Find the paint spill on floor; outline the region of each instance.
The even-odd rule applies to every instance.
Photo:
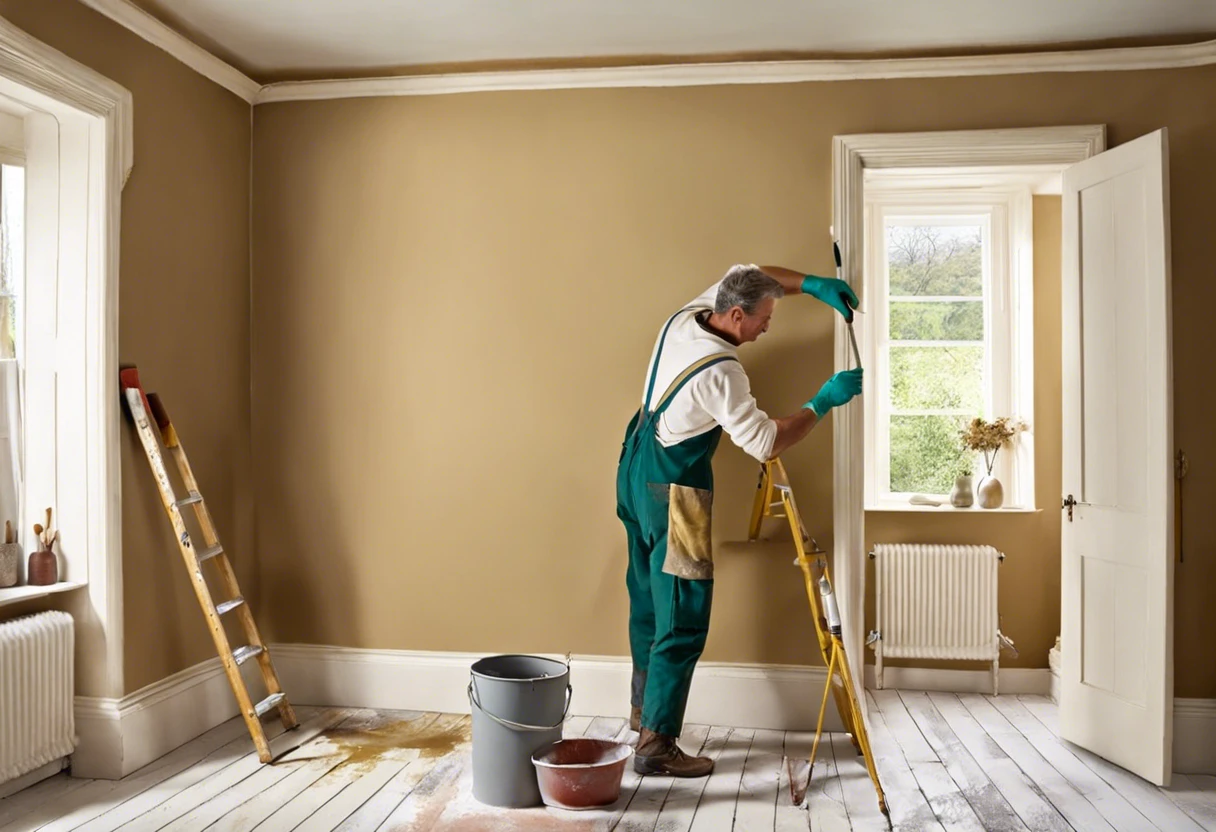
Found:
[[[401,751],[416,750],[419,756],[426,759],[435,759],[447,756],[471,740],[471,725],[467,717],[462,719],[441,718],[437,720],[426,717],[410,720],[397,720],[377,725],[343,724],[324,732],[322,737],[347,757],[341,766],[369,766],[386,757],[397,756]]]
[[[605,809],[577,812],[549,809],[542,807],[515,809],[498,808],[480,803],[472,795],[472,763],[470,750],[462,750],[445,760],[422,782],[409,799],[410,807],[382,827],[380,832],[607,832],[618,812],[624,809],[624,804]]]

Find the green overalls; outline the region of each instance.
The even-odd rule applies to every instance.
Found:
[[[712,355],[691,364],[671,384],[653,411],[649,410],[665,338],[673,320],[687,308],[673,316],[664,327],[654,359],[643,407],[634,415],[627,428],[617,474],[617,513],[627,530],[629,557],[627,584],[631,606],[629,628],[633,666],[632,705],[643,706],[642,726],[660,735],[679,736],[694,668],[703,650],[708,630],[713,589],[713,567],[710,528],[713,488],[712,458],[722,433],[720,426],[670,447],[662,447],[657,436],[658,419],[691,377],[715,364],[737,358],[727,354]]]

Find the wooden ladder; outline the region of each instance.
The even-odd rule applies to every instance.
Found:
[[[159,489],[163,505],[175,532],[181,555],[237,702],[261,761],[268,764],[273,755],[261,721],[263,716],[276,708],[285,729],[294,729],[299,723],[279,681],[266,645],[262,642],[251,610],[242,595],[231,563],[223,548],[180,441],[164,407],[156,394],[144,394],[136,367],[125,367],[120,370],[121,387]],[[239,667],[250,659],[256,659],[268,696],[254,704]],[[149,416],[155,421],[161,440],[176,464],[188,494],[178,499],[168,474]],[[233,650],[221,619],[227,613],[234,613],[244,632],[246,644]],[[205,546],[201,551],[195,548],[180,510],[187,506],[193,507]],[[216,604],[201,565],[209,561],[215,564],[226,599]]]

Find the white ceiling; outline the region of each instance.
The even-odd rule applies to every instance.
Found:
[[[1216,0],[135,0],[144,7],[254,76],[295,72],[315,76],[338,70],[371,70],[421,64],[655,55],[667,56],[773,52],[838,53],[1002,47],[1147,36],[1216,33]]]

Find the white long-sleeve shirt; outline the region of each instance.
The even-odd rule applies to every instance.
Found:
[[[769,458],[777,433],[777,424],[760,409],[751,393],[747,374],[737,360],[720,362],[698,373],[686,383],[658,420],[658,440],[666,448],[711,430],[718,424],[738,447],[761,462]],[[655,409],[671,382],[695,361],[711,355],[727,354],[737,359],[737,347],[708,330],[697,321],[713,311],[719,284],[715,284],[684,307],[672,322],[663,344],[650,407]],[[647,371],[643,389],[643,402],[659,343],[657,338]]]

